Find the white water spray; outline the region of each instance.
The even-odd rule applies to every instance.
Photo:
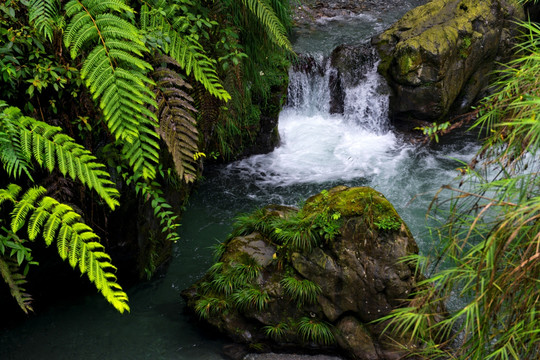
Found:
[[[344,114],[330,114],[330,73],[334,70],[320,57],[318,66],[325,70],[308,73],[301,71],[290,71],[290,80],[288,106],[280,113],[279,126],[281,145],[270,154],[254,156],[230,165],[229,170],[239,171],[249,177],[256,177],[260,183],[286,186],[298,183],[319,183],[340,180],[345,181],[360,178],[367,178],[386,172],[390,172],[400,160],[400,154],[408,147],[401,143],[390,129],[388,117],[388,94],[380,90],[384,81],[376,71],[377,63],[365,74],[357,86],[345,88]]]

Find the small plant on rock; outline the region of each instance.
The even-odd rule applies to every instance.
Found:
[[[289,330],[290,328],[288,323],[284,322],[280,322],[275,325],[272,325],[264,326],[263,329],[267,337],[271,338],[275,341],[281,341],[285,336]]]
[[[378,229],[383,230],[399,230],[401,227],[401,221],[392,216],[384,216],[386,217],[381,217],[379,220],[374,222],[374,224]]]
[[[255,309],[258,311],[262,311],[267,305],[270,298],[267,292],[255,287],[248,287],[235,292],[232,294],[232,298],[233,302],[237,309],[244,310],[250,308]]]
[[[330,345],[335,342],[335,338],[330,324],[321,320],[314,318],[307,317],[303,317],[298,321],[297,328],[297,332],[304,342],[312,342],[323,345]]]
[[[286,292],[291,298],[297,302],[298,307],[301,307],[305,304],[310,304],[315,303],[317,299],[317,295],[321,293],[321,289],[318,285],[311,281],[306,279],[302,280],[299,280],[291,276],[287,276],[281,280],[281,284]]]
[[[196,312],[201,318],[208,319],[209,317],[221,312],[228,308],[228,304],[226,300],[221,298],[212,297],[208,297],[204,296],[196,302],[195,309]]]

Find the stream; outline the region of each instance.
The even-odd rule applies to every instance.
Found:
[[[410,227],[422,252],[428,252],[433,245],[427,235],[425,217],[426,209],[438,188],[452,180],[457,174],[458,160],[467,161],[478,148],[473,137],[462,136],[432,147],[413,146],[391,130],[388,118],[388,95],[381,90],[383,82],[373,66],[358,86],[346,89],[344,115],[329,115],[328,69],[322,76],[291,71],[288,104],[280,114],[279,125],[281,145],[270,154],[258,155],[230,164],[206,169],[205,180],[192,196],[182,220],[181,239],[174,248],[172,261],[166,274],[157,279],[128,289],[131,313],[121,316],[98,295],[79,298],[77,303],[56,306],[14,328],[0,331],[0,359],[187,359],[191,360],[222,359],[221,350],[226,341],[203,332],[184,312],[180,292],[202,276],[212,263],[212,245],[226,237],[235,216],[271,203],[297,205],[311,195],[340,184],[351,186],[370,186],[383,193]],[[394,7],[391,11],[386,7],[355,16],[319,19],[308,28],[298,29],[293,37],[296,51],[312,54],[325,67],[325,58],[333,48],[341,43],[362,43],[389,26],[408,10],[424,2],[420,0],[404,0],[399,2],[389,1]]]

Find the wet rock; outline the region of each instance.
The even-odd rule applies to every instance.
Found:
[[[450,113],[455,114],[465,111],[480,96],[488,81],[488,73],[493,70],[494,62],[508,56],[511,52],[511,41],[516,26],[512,21],[518,18],[523,18],[523,8],[512,0],[434,0],[409,12],[388,30],[372,39],[372,43],[376,46],[382,59],[379,68],[380,73],[387,79],[393,91],[391,99],[390,110],[394,117],[400,119],[410,118],[433,121],[441,120]]]
[[[333,71],[329,75],[329,85],[331,97],[330,100],[330,114],[344,114],[345,93],[345,89],[358,85],[364,79],[367,72],[373,68],[378,58],[372,46],[369,44],[349,45],[340,45],[333,50],[330,56],[330,65]]]
[[[352,359],[385,359],[387,354],[395,353],[403,355],[395,346],[380,340],[383,327],[369,324],[399,306],[415,291],[416,278],[414,265],[397,261],[401,257],[419,251],[410,232],[393,207],[380,193],[370,188],[339,186],[309,198],[301,210],[287,207],[271,206],[256,212],[249,218],[242,220],[242,226],[234,230],[218,263],[198,282],[182,293],[189,307],[210,324],[238,342],[248,344],[252,347],[283,351],[292,347],[299,350],[342,352]]]

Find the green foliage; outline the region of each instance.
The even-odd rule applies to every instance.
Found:
[[[379,220],[374,221],[374,225],[379,229],[382,230],[399,230],[401,227],[401,221],[396,218],[397,217],[390,216],[386,216],[378,219]]]
[[[59,13],[60,5],[58,0],[29,0],[28,5],[28,12],[29,22],[33,25],[35,29],[51,42],[53,41],[54,31],[56,26],[56,22],[59,17]]]
[[[334,343],[335,339],[334,335],[332,331],[332,326],[328,323],[315,318],[306,317],[302,317],[297,324],[297,332],[300,337],[306,342],[312,342],[323,345],[330,345]]]
[[[203,85],[209,93],[224,101],[228,101],[230,96],[220,83],[215,67],[216,61],[207,56],[202,46],[195,37],[181,32],[191,25],[189,16],[182,16],[181,11],[185,6],[176,6],[164,0],[150,0],[143,3],[141,10],[141,28],[158,44],[160,49],[166,54],[172,57],[185,72],[188,76],[193,73],[194,78]],[[205,20],[198,18],[197,23]],[[207,24],[212,25],[207,20]]]
[[[430,140],[435,140],[437,143],[439,140],[439,135],[443,134],[450,127],[450,123],[449,121],[438,124],[434,122],[432,125],[423,127],[418,127],[414,129],[417,130],[421,130],[425,136],[426,135]]]
[[[245,310],[250,308],[254,309],[258,311],[263,311],[267,305],[270,298],[267,292],[262,290],[255,287],[248,287],[235,292],[231,297],[233,302],[237,309],[241,310]]]
[[[443,219],[438,227],[432,230],[440,240],[439,252],[433,256],[419,257],[417,261],[422,262],[424,271],[430,271],[430,275],[420,289],[416,300],[407,308],[394,312],[393,321],[398,330],[405,331],[425,344],[416,354],[425,358],[488,359],[537,359],[539,351],[540,326],[538,312],[540,265],[539,249],[540,245],[540,192],[538,152],[540,141],[540,126],[536,116],[540,110],[540,100],[537,77],[540,68],[539,53],[540,28],[534,23],[523,24],[525,35],[519,48],[518,57],[500,72],[494,87],[496,91],[484,100],[480,110],[480,116],[474,126],[487,135],[483,147],[464,172],[460,188],[444,186],[433,201],[431,214],[434,219]],[[450,300],[459,302],[459,306],[452,306],[447,317],[434,321],[436,304]],[[451,347],[440,346],[442,337]]]
[[[157,181],[147,182],[141,181],[141,179],[134,176],[128,176],[126,172],[122,172],[127,185],[133,184],[135,188],[135,193],[143,198],[145,202],[150,201],[153,209],[154,215],[158,220],[162,229],[162,233],[166,233],[166,239],[175,242],[179,240],[177,229],[180,225],[178,222],[178,217],[173,210],[172,206],[167,202],[161,189],[161,185]],[[164,177],[161,167],[158,167],[158,174]]]
[[[259,275],[263,267],[252,257],[246,254],[242,254],[239,260],[240,262],[233,265],[231,271],[232,276],[236,277],[238,282],[246,283],[250,283],[254,281]]]
[[[18,195],[22,189],[18,186],[13,184],[6,189],[0,189],[0,198],[3,203],[10,202],[14,205],[10,215],[11,220],[10,229],[12,237],[27,224],[26,232],[30,241],[35,241],[40,234],[48,247],[55,241],[61,258],[68,261],[73,268],[77,267],[82,274],[86,273],[89,279],[109,302],[120,312],[129,311],[128,300],[127,296],[120,286],[116,283],[115,268],[111,263],[109,255],[104,252],[104,247],[98,242],[99,238],[92,229],[81,221],[81,216],[75,212],[70,206],[60,203],[54,199],[44,195],[47,191],[42,187],[31,188],[19,198]],[[2,236],[3,243],[7,245],[5,239],[10,233],[3,229],[7,234]],[[24,244],[24,240],[17,238],[20,243]],[[29,309],[25,304],[22,309]],[[19,302],[21,301],[16,294],[15,296]]]
[[[207,297],[205,296],[198,300],[195,307],[195,310],[200,317],[204,319],[207,319],[212,316],[227,309],[229,305],[224,299],[212,297]]]
[[[320,294],[321,290],[320,286],[311,281],[307,279],[299,280],[292,276],[288,276],[283,278],[280,282],[287,295],[291,297],[295,301],[296,301],[299,308],[307,304],[311,304],[316,303],[318,294]]]
[[[107,126],[118,142],[123,145],[123,154],[135,172],[141,174],[144,179],[153,179],[155,175],[155,168],[159,158],[157,136],[154,127],[157,123],[157,117],[147,108],[156,106],[153,93],[149,88],[154,82],[145,75],[153,67],[141,58],[148,52],[138,29],[121,15],[126,14],[133,14],[134,10],[121,0],[103,2],[99,0],[72,0],[65,5],[66,15],[70,19],[64,35],[64,45],[70,49],[70,55],[74,59],[86,48],[89,52],[83,62],[80,75],[102,110]]]
[[[289,324],[285,322],[281,322],[275,325],[268,325],[263,327],[263,331],[264,331],[266,336],[274,340],[275,341],[279,341],[283,340],[289,331],[290,329]]]
[[[41,167],[45,168],[50,172],[57,168],[64,175],[80,181],[89,188],[95,190],[112,210],[118,205],[119,193],[105,170],[105,166],[97,162],[97,160],[91,153],[68,136],[62,133],[61,129],[22,115],[19,109],[12,107],[6,107],[5,103],[0,100],[0,159],[4,169],[10,177],[18,178],[23,172],[32,180],[31,173],[33,169],[33,160]]]
[[[10,289],[10,292],[17,302],[19,306],[27,315],[29,311],[33,311],[31,295],[27,293],[23,286],[27,283],[25,275],[30,264],[38,264],[33,262],[30,253],[31,250],[23,245],[21,240],[14,234],[10,233],[7,229],[2,228],[2,231],[8,235],[0,235],[0,274]],[[26,268],[24,273],[20,273],[20,267],[23,261],[27,261]],[[11,248],[10,254],[6,254],[6,248]]]
[[[280,46],[292,52],[292,47],[286,35],[286,29],[285,27],[276,14],[273,8],[264,0],[242,0],[243,4],[254,14],[265,27],[273,42]],[[275,4],[282,5],[278,0]]]
[[[319,234],[313,226],[311,221],[304,219],[300,216],[292,216],[285,219],[277,219],[274,224],[275,230],[275,237],[278,243],[282,245],[292,252],[296,251],[309,252],[315,247],[319,245],[321,241]]]

